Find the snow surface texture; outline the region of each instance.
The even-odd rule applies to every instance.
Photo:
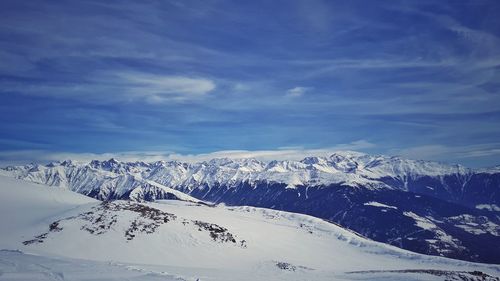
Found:
[[[153,203],[142,203],[125,201],[101,202],[61,188],[51,188],[0,176],[0,237],[0,249],[7,249],[0,252],[0,280],[87,280],[95,278],[103,280],[343,280],[499,280],[500,266],[478,264],[416,254],[380,243],[368,240],[328,222],[310,216],[259,208],[214,206],[191,202],[164,200]]]

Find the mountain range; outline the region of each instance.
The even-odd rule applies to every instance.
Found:
[[[45,165],[35,164],[7,167],[0,170],[0,174],[37,183],[68,189],[102,201],[127,200],[138,202],[175,199],[206,205],[222,203],[233,206],[252,206],[311,215],[339,225],[368,238],[419,253],[448,257],[477,262],[500,263],[500,171],[498,167],[487,169],[473,169],[456,165],[379,155],[371,155],[349,151],[334,153],[328,157],[307,157],[302,160],[260,161],[256,159],[216,159],[195,163],[175,161],[139,162],[121,162],[115,159],[100,161],[95,160],[87,163],[72,161],[55,162]]]

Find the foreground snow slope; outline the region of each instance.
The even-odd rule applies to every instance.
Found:
[[[0,232],[0,248],[9,248],[8,245],[15,245],[25,235],[31,231],[38,230],[60,214],[76,207],[88,204],[95,204],[99,201],[70,191],[62,188],[50,188],[43,185],[20,181],[15,179],[0,176],[0,219],[1,223]]]
[[[148,204],[124,201],[100,202],[63,189],[50,188],[0,176],[0,224],[0,249],[17,249],[40,256],[0,251],[0,271],[15,277],[37,269],[73,277],[66,280],[80,280],[75,272],[87,263],[91,272],[93,263],[100,269],[117,266],[114,270],[125,279],[131,269],[146,274],[142,280],[157,280],[160,275],[167,280],[175,276],[185,280],[288,280],[419,280],[462,280],[449,277],[464,274],[472,278],[489,278],[483,280],[492,280],[500,274],[500,266],[477,264],[415,254],[386,245],[368,240],[332,224],[310,216],[252,207],[214,207],[188,202],[167,200]],[[55,274],[53,279],[38,279],[43,280],[62,280]],[[113,279],[110,275],[103,274],[102,279]],[[10,280],[5,275],[0,275],[0,280]],[[475,275],[471,271],[482,271]],[[449,275],[442,276],[441,271]]]
[[[54,281],[69,280],[78,281],[101,280],[113,280],[120,281],[124,280],[133,281],[177,281],[181,280],[178,276],[174,276],[167,273],[158,272],[154,272],[147,270],[138,270],[132,267],[125,265],[107,262],[102,262],[64,258],[59,258],[42,256],[23,253],[19,251],[0,250],[0,280],[44,281]]]

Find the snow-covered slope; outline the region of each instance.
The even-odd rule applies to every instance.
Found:
[[[55,217],[68,210],[80,206],[99,203],[99,201],[62,188],[53,188],[43,185],[26,182],[11,178],[0,176],[0,219],[1,223],[0,234],[0,249],[9,245],[13,245],[28,232],[38,230],[40,226],[44,226]]]
[[[395,280],[495,280],[500,273],[500,266],[477,264],[411,253],[391,246],[368,240],[328,222],[310,216],[252,207],[241,207],[209,206],[190,202],[165,200],[154,203],[142,203],[127,201],[98,202],[63,189],[56,189],[7,178],[0,177],[1,210],[0,249],[18,250],[39,255],[35,256],[14,252],[0,251],[0,279],[25,275],[28,271],[35,275],[53,278],[40,280],[61,280],[65,276],[73,276],[73,280],[92,272],[96,268],[104,271],[108,267],[124,278],[139,278],[130,271],[145,273],[140,280],[158,280],[162,277],[166,280],[228,280],[372,280],[376,279]],[[102,279],[113,278],[108,274],[102,273]],[[83,265],[89,265],[88,272],[82,269]],[[72,267],[82,259],[81,265]]]

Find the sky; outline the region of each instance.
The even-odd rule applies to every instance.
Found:
[[[175,156],[182,157],[238,155],[255,155],[298,156],[340,150],[350,150],[461,164],[472,167],[500,165],[500,4],[497,0],[429,1],[310,0],[242,1],[205,0],[201,1],[99,1],[35,1],[1,0],[0,5],[0,164],[49,161],[64,158],[102,158],[115,155],[119,158],[150,160]]]

